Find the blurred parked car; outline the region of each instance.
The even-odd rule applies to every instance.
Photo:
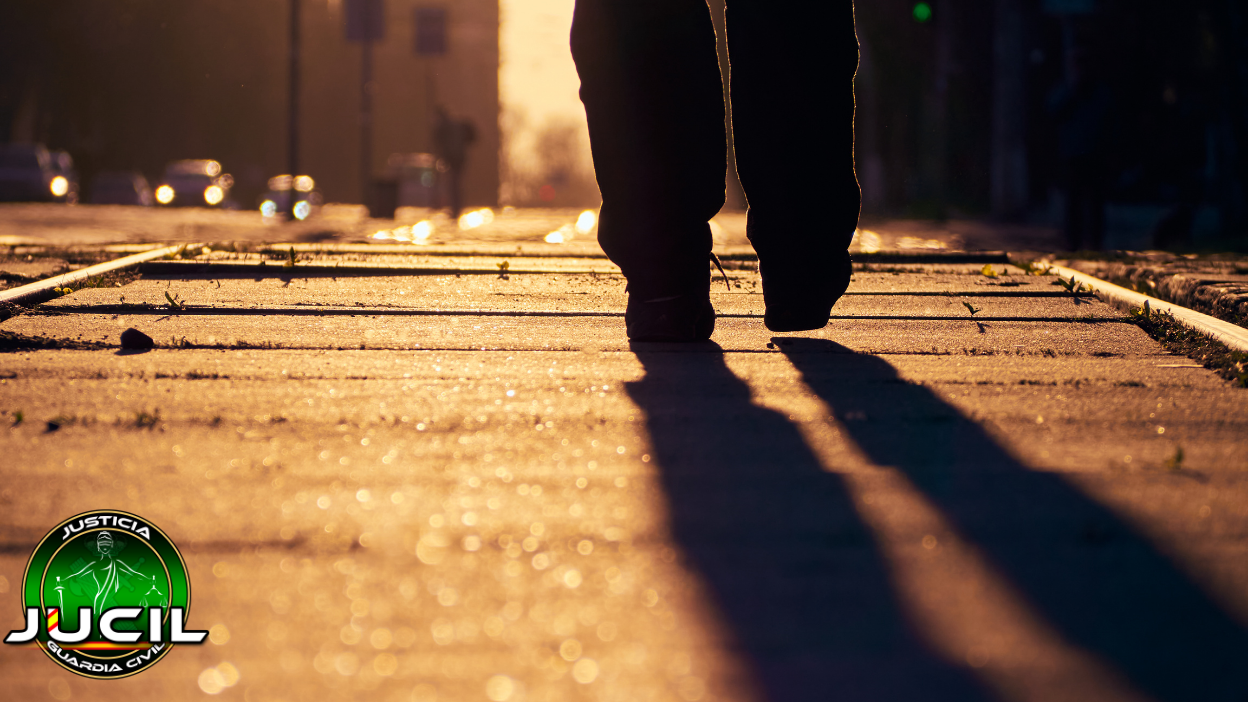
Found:
[[[439,190],[448,166],[433,155],[425,153],[416,153],[400,154],[391,154],[387,162],[388,172],[391,178],[398,182],[397,207],[438,207],[441,203]]]
[[[62,151],[50,152],[40,144],[7,144],[0,147],[0,201],[62,202],[72,204],[77,202],[78,190],[77,176],[73,169],[73,162],[68,153]]]
[[[285,173],[269,179],[267,192],[261,197],[260,210],[264,217],[271,218],[290,212],[292,193],[294,198],[294,215],[296,219],[304,220],[318,212],[323,201],[321,193],[315,189],[315,180],[309,176],[303,175],[293,178]]]
[[[94,178],[90,191],[90,203],[95,204],[105,204],[151,206],[155,203],[153,191],[145,177],[141,173],[134,171],[102,172]]]
[[[228,197],[234,182],[233,176],[222,172],[221,166],[216,160],[194,159],[176,161],[168,164],[163,180],[154,192],[156,203],[165,206],[201,206],[225,208],[231,208],[235,205]]]

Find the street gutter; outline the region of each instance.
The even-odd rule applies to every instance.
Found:
[[[182,251],[200,248],[201,244],[180,244],[173,246],[163,247],[124,257],[67,273],[62,274],[12,289],[0,291],[0,304],[29,304],[42,302],[57,297],[56,288],[68,287],[74,284],[109,273],[131,268],[152,260],[176,254]]]
[[[1248,330],[1233,324],[1179,305],[1142,294],[1075,270],[1060,266],[1051,266],[1050,272],[1092,288],[1098,298],[1124,311],[1141,310],[1147,305],[1152,312],[1163,312],[1172,316],[1176,321],[1237,351],[1248,353]]]

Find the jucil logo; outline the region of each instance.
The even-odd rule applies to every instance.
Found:
[[[159,661],[174,644],[201,644],[208,632],[184,630],[192,592],[185,562],[173,542],[152,523],[132,514],[111,510],[82,513],[61,523],[42,539],[30,557],[23,579],[21,595],[25,609],[25,630],[9,632],[5,644],[35,644],[62,667],[85,677],[108,679],[132,676]]]

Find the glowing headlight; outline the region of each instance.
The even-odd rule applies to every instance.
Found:
[[[66,195],[69,188],[69,184],[66,178],[62,176],[55,176],[50,183],[50,192],[56,197],[62,197]]]
[[[311,214],[311,205],[306,201],[300,201],[295,204],[294,211],[294,216],[299,220],[304,220]]]
[[[220,186],[212,185],[205,189],[203,196],[206,203],[210,205],[214,205],[218,204],[223,200],[224,192]]]
[[[576,230],[579,234],[587,234],[592,231],[596,223],[596,216],[593,211],[587,210],[581,213],[578,218],[575,226]]]
[[[276,203],[272,200],[266,200],[260,205],[260,211],[264,217],[275,217],[277,209]]]
[[[459,227],[465,230],[475,228],[492,222],[494,217],[492,210],[488,208],[484,208],[479,210],[469,212],[461,216],[458,221]]]
[[[168,185],[160,185],[155,192],[155,199],[161,204],[168,204],[172,202],[175,196],[175,192],[173,188]]]

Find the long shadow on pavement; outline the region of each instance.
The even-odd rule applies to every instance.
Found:
[[[977,544],[991,561],[1071,643],[1092,652],[1124,673],[1140,690],[1160,700],[1248,700],[1248,632],[1225,613],[1128,525],[1055,474],[1031,470],[1012,457],[977,425],[926,388],[903,381],[893,367],[880,358],[855,353],[829,340],[788,338],[774,340],[835,415],[852,439],[877,465],[898,467],[938,506],[962,536]]]
[[[989,698],[975,680],[925,647],[900,612],[886,568],[870,530],[860,522],[841,478],[824,470],[793,424],[777,413],[753,404],[749,388],[726,367],[722,349],[708,342],[703,349],[673,353],[632,347],[645,369],[644,379],[626,384],[627,393],[644,411],[657,465],[669,499],[672,528],[692,567],[701,574],[736,643],[754,668],[765,699],[774,702],[941,700],[972,702]]]

